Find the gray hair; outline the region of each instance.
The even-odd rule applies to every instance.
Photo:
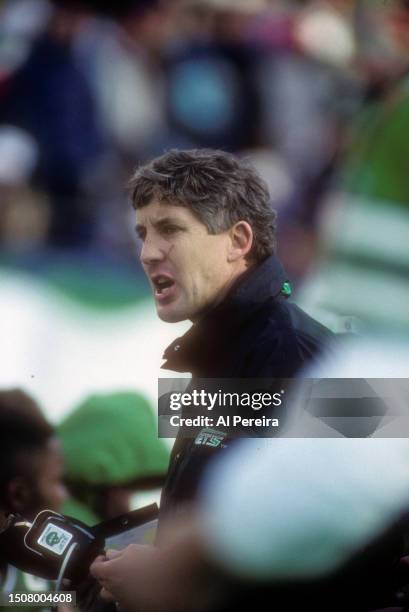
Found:
[[[276,247],[276,212],[272,209],[270,196],[266,184],[251,166],[229,153],[223,151],[203,149],[171,150],[136,170],[130,181],[131,198],[134,208],[138,209],[147,205],[154,199],[175,205],[186,206],[206,226],[210,234],[215,234],[225,231],[239,221],[247,221],[252,228],[254,236],[253,244],[249,256],[256,261],[261,261],[274,252]]]

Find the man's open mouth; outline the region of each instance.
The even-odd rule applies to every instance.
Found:
[[[153,284],[155,296],[166,297],[170,293],[172,288],[175,284],[175,281],[171,278],[167,276],[163,275],[159,275],[151,279]]]

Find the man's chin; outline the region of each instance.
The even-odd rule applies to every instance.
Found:
[[[158,316],[161,320],[165,322],[174,323],[186,320],[189,318],[187,314],[170,308],[157,306],[157,312]]]

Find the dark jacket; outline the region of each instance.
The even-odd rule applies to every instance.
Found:
[[[199,322],[193,325],[185,335],[172,343],[165,352],[165,369],[192,373],[193,379],[200,378],[291,378],[299,372],[302,367],[325,349],[335,337],[330,331],[311,318],[294,304],[288,301],[283,291],[283,285],[287,280],[281,264],[275,256],[270,256],[256,268],[244,274],[222,303],[211,311]],[[173,449],[167,478],[162,492],[161,515],[176,510],[179,504],[194,498],[203,469],[216,452],[228,447],[232,440],[224,438],[218,446],[195,443],[197,439],[188,439],[178,436]]]

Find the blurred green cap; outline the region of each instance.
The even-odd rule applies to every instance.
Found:
[[[128,485],[138,480],[166,474],[169,458],[169,452],[163,441],[158,439],[156,423],[151,405],[145,397],[135,392],[118,392],[116,393],[91,395],[81,402],[59,426],[57,432],[62,444],[66,468],[66,474],[70,481],[92,485]]]

